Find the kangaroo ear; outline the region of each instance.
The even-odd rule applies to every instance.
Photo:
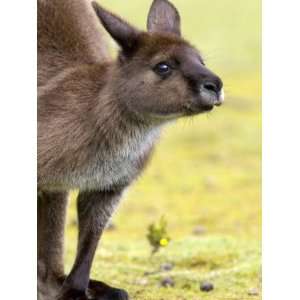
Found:
[[[92,5],[95,11],[101,22],[104,27],[112,37],[119,45],[125,53],[129,53],[135,48],[139,31],[135,28],[119,17],[113,14],[100,6],[97,2],[93,1]]]
[[[176,35],[181,36],[180,21],[180,16],[175,6],[166,0],[154,0],[150,9],[148,17],[147,27],[149,32],[162,32],[171,33]]]

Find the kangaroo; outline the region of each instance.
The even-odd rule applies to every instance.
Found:
[[[124,190],[138,177],[148,162],[156,142],[164,125],[176,119],[210,111],[223,102],[222,80],[207,68],[199,52],[181,36],[180,16],[173,4],[166,0],[154,0],[148,14],[147,31],[139,30],[95,2],[87,0],[38,0],[38,209],[38,300],[108,300],[129,299],[128,293],[121,289],[112,287],[102,282],[90,279],[90,270],[98,242],[107,223],[118,203]],[[80,189],[77,204],[79,232],[77,254],[71,273],[65,275],[63,262],[65,217],[67,204],[67,194],[70,189]],[[105,37],[105,29],[119,46],[119,53],[115,59],[111,57]]]

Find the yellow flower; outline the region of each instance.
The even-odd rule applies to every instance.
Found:
[[[168,240],[166,238],[162,238],[160,241],[160,246],[164,247],[168,245]]]

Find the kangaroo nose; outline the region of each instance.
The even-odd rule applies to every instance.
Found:
[[[218,78],[217,78],[214,80],[207,81],[203,83],[203,88],[207,90],[208,91],[216,93],[218,96],[222,89],[222,87],[223,85],[221,80]]]
[[[213,105],[219,106],[223,104],[224,99],[223,84],[221,80],[217,77],[214,77],[207,79],[203,82],[202,83],[200,88],[202,96],[202,100],[206,105],[215,106]]]
[[[204,88],[209,91],[213,92],[218,93],[219,90],[215,83],[211,82],[208,82],[203,84],[203,88]]]

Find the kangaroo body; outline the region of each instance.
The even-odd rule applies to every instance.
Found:
[[[49,80],[55,83],[54,76],[59,74],[61,79],[73,68],[77,69],[80,65],[89,64],[102,63],[109,59],[109,55],[107,43],[104,37],[104,30],[96,16],[89,0],[64,1],[60,0],[38,0],[38,17],[37,21],[38,39],[38,86],[49,85]]]
[[[148,32],[142,32],[90,0],[38,0],[38,300],[82,300],[93,299],[100,300],[129,299],[126,292],[89,278],[90,270],[99,239],[124,190],[136,179],[146,165],[163,125],[172,119],[204,112],[221,103],[222,81],[204,66],[202,59],[196,50],[181,38],[179,14],[174,6],[166,0],[154,0],[148,18]],[[79,239],[76,259],[69,276],[64,275],[63,256],[63,242],[67,194],[70,189],[80,189],[77,204],[79,227]],[[116,61],[110,57],[104,30],[117,42],[121,49]]]
[[[38,104],[39,125],[38,148],[39,187],[48,190],[68,190],[72,188],[109,190],[113,186],[119,185],[126,186],[138,175],[143,160],[147,157],[158,134],[158,129],[149,126],[130,124],[122,114],[122,108],[111,102],[110,92],[105,90],[105,82],[110,79],[110,59],[108,55],[107,46],[101,26],[91,5],[91,1],[85,0],[74,1],[46,0],[39,1],[38,28],[38,63],[39,67]],[[98,104],[98,112],[93,111]],[[95,105],[96,100],[100,102]]]

